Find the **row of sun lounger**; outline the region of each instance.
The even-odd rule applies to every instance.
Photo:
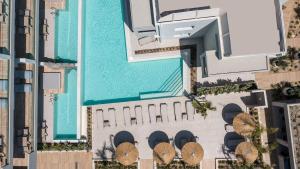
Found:
[[[134,108],[127,106],[120,109],[113,108],[103,109],[96,109],[96,118],[97,128],[116,127],[132,126],[136,125],[140,126],[141,125],[165,123],[173,122],[177,121],[192,120],[194,119],[195,110],[192,105],[190,101],[186,101],[184,106],[181,102],[175,102],[171,104],[164,103],[158,104],[160,105],[154,104],[150,104],[147,106],[136,105]]]
[[[33,18],[31,16],[31,10],[27,9],[21,9],[19,10],[18,11],[17,22],[18,28],[17,30],[18,34],[24,34],[26,35],[31,34],[31,29],[33,26]]]
[[[8,11],[7,8],[8,10],[8,5],[4,0],[0,0],[0,23],[6,23],[6,20],[8,15]]]

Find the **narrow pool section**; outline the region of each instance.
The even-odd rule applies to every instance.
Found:
[[[123,16],[123,0],[84,0],[84,16],[83,59],[83,70],[82,74],[83,92],[83,104],[87,105],[134,100],[138,100],[143,96],[156,96],[160,93],[166,93],[175,96],[182,90],[182,62],[181,58],[133,63],[128,63],[126,53]]]
[[[65,92],[62,94],[58,94],[55,96],[54,111],[54,140],[61,140],[76,139],[77,127],[77,101],[76,103],[77,95],[77,69],[65,69],[65,85],[64,83]],[[56,15],[55,24],[55,53],[56,59],[62,62],[77,62],[77,34],[78,12],[78,0],[66,0],[67,5],[65,10],[59,10]]]

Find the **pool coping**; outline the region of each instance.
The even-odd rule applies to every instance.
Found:
[[[82,0],[78,0],[78,27],[77,34],[78,32],[77,47],[77,87],[77,139],[81,139],[80,138],[82,134],[81,127],[81,120],[83,120],[85,119],[82,119],[81,104],[81,100],[82,88],[81,84],[82,74],[82,22],[83,8],[82,4],[83,4]]]

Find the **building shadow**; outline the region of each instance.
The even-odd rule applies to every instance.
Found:
[[[189,131],[185,130],[182,130],[180,131],[176,134],[175,139],[174,141],[177,148],[181,149],[186,143],[191,142],[195,142],[196,140],[196,139],[193,133]]]
[[[113,142],[115,147],[116,147],[122,143],[127,142],[129,142],[133,144],[135,143],[134,137],[133,136],[130,132],[126,131],[121,131],[117,133],[114,137]]]
[[[151,133],[149,137],[148,138],[148,144],[152,150],[153,148],[154,150],[154,147],[158,144],[162,142],[165,142],[169,143],[169,139],[168,135],[164,132],[160,131],[154,131],[156,132]]]
[[[232,124],[234,116],[236,116],[238,114],[243,112],[242,108],[238,105],[234,103],[229,103],[231,104],[228,104],[223,107],[222,114],[223,120],[229,124]]]

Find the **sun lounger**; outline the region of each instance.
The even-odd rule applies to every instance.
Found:
[[[103,116],[103,127],[106,128],[107,127],[111,127],[112,126],[109,113],[107,110],[103,110],[102,116],[103,114],[102,118]]]
[[[32,27],[32,18],[31,18],[27,16],[22,17],[24,16],[20,17],[16,20],[18,21],[17,24],[18,26],[23,27]]]
[[[30,136],[29,127],[25,127],[22,129],[18,129],[17,132],[17,137],[29,137]]]
[[[225,126],[224,126],[226,131],[229,132],[234,132],[235,131],[232,125],[230,124],[225,124]]]
[[[3,7],[4,5],[2,1],[0,1],[0,15],[3,15],[4,14]]]
[[[135,112],[137,121],[137,125],[142,125],[143,123],[143,122],[142,107],[140,106],[135,106]]]
[[[115,127],[116,126],[115,117],[115,109],[113,108],[109,108],[108,111],[110,121],[111,127]]]
[[[138,42],[140,46],[143,46],[156,41],[156,38],[153,36],[146,36],[148,37],[143,37],[139,39],[138,38]]]
[[[7,92],[8,90],[8,80],[0,80],[0,92]]]
[[[131,124],[130,109],[129,107],[124,107],[123,109],[124,119],[125,117],[125,122],[126,126],[130,126]]]
[[[17,31],[18,29],[17,33],[18,31],[18,34],[26,34],[24,35],[30,34],[30,28],[28,27],[18,27]]]
[[[119,127],[124,127],[125,126],[124,115],[122,111],[117,111],[115,115],[116,119],[116,125]]]
[[[154,104],[150,104],[148,107],[148,111],[150,116],[150,122],[153,123],[156,121],[156,108]]]
[[[32,91],[32,85],[30,84],[19,84],[15,86],[15,91],[21,93],[31,93]]]
[[[176,116],[176,120],[178,121],[182,121],[182,116],[181,103],[179,102],[175,102],[174,105],[174,111]]]
[[[188,120],[193,120],[194,118],[195,110],[193,106],[192,105],[191,101],[187,101],[186,104],[186,111],[188,116]]]
[[[168,121],[171,122],[175,122],[176,119],[174,109],[174,105],[170,104],[168,104],[168,112],[167,110],[168,117]]]
[[[42,129],[44,129],[48,128],[46,121],[47,120],[43,120],[42,123]]]
[[[156,122],[160,122],[161,123],[163,121],[161,111],[157,111],[155,106],[155,110]]]
[[[130,117],[131,125],[137,125],[137,123],[136,112],[134,111],[130,111]]]
[[[163,122],[166,122],[164,123],[168,122],[168,107],[166,103],[162,103],[160,106],[160,110],[162,117]]]
[[[29,79],[28,80],[33,78],[33,72],[31,70],[19,71],[19,70],[15,72],[15,78],[25,79]]]
[[[2,111],[3,112],[8,110],[8,99],[2,98],[0,98],[0,111]]]
[[[1,135],[0,138],[0,148],[3,148],[4,144],[3,139],[3,135]]]
[[[104,122],[103,115],[103,110],[101,109],[97,109],[95,113],[96,119],[95,118],[96,122],[95,120],[96,126],[96,128],[100,129],[98,128],[103,128],[104,127],[103,120]]]
[[[0,13],[0,23],[6,23],[6,16],[5,15],[1,15]]]
[[[21,16],[31,16],[31,11],[28,9],[23,10],[25,9],[19,9],[18,11],[18,15]]]

